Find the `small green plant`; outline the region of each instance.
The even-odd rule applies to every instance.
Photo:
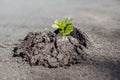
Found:
[[[53,28],[57,28],[60,34],[64,36],[66,36],[70,34],[73,30],[73,26],[71,22],[72,20],[72,19],[68,17],[63,21],[55,20],[54,24],[52,26]]]

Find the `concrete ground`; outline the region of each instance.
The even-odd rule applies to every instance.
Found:
[[[120,0],[0,0],[0,79],[3,80],[119,80],[120,78]],[[87,50],[86,51],[91,61],[88,60],[87,62],[67,68],[67,69],[62,68],[56,69],[51,69],[45,68],[41,66],[30,67],[30,66],[24,63],[24,64],[20,62],[19,58],[13,58],[12,55],[12,50],[14,46],[18,43],[20,43],[19,39],[24,39],[28,32],[42,31],[49,30],[53,30],[51,27],[55,19],[63,19],[68,16],[74,18],[74,25],[81,29],[81,30],[87,34],[92,44],[92,46]]]

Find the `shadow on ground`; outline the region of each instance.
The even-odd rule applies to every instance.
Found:
[[[110,75],[112,79],[110,80],[119,80],[120,78],[120,60],[112,59],[104,59],[101,57],[102,58],[98,57],[96,58],[90,58],[85,62],[86,63],[82,65],[91,65],[95,67],[101,71],[106,73],[106,71],[109,71]],[[107,76],[106,75],[106,77],[107,77]]]
[[[114,36],[116,38],[120,39],[120,28],[118,29],[117,29],[112,32],[112,36]]]

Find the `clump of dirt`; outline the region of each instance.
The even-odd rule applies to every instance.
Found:
[[[42,65],[46,67],[52,68],[68,66],[79,63],[82,61],[84,61],[86,57],[86,53],[84,52],[83,48],[87,48],[87,44],[88,40],[84,34],[79,30],[76,27],[73,32],[68,36],[61,36],[61,35],[57,33],[57,30],[53,32],[32,32],[28,33],[28,34],[22,42],[22,43],[15,47],[13,51],[14,51],[14,57],[20,57],[31,65]]]

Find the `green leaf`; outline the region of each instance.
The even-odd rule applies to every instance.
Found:
[[[72,18],[68,17],[65,19],[65,23],[69,24],[72,20]]]
[[[69,35],[73,30],[73,26],[71,22],[72,20],[72,19],[68,17],[63,21],[55,20],[55,22],[53,23],[56,23],[51,26],[54,28],[55,28],[59,29],[59,33],[64,36]]]
[[[56,21],[53,23],[57,24],[61,21],[57,20],[54,20]]]
[[[60,34],[63,35],[64,35],[64,31],[62,30],[60,30]]]
[[[58,25],[60,29],[64,29],[64,28],[67,24],[63,21],[58,21],[57,24]]]
[[[64,29],[67,24],[63,21],[62,20],[60,28],[63,29]]]
[[[53,24],[52,27],[54,28],[58,28],[60,27],[56,24]]]
[[[64,32],[66,36],[67,35],[70,34],[73,30],[73,25],[68,25],[68,27],[67,25]]]

